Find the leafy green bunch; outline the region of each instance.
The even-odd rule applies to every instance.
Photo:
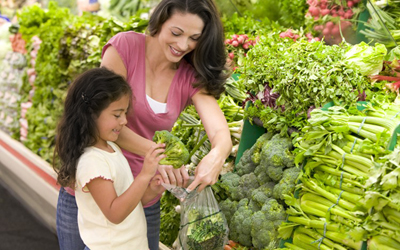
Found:
[[[191,210],[189,213],[189,223],[187,230],[187,244],[189,247],[189,249],[198,250],[206,249],[215,250],[219,249],[224,243],[227,231],[225,221],[221,212],[208,216],[203,215],[197,210]]]
[[[303,127],[307,118],[307,113],[310,108],[321,107],[332,100],[336,104],[348,106],[357,102],[359,94],[371,87],[368,78],[364,76],[356,69],[348,68],[343,61],[345,52],[349,50],[350,45],[344,44],[329,46],[320,41],[309,42],[303,38],[295,42],[287,38],[280,38],[278,32],[271,32],[262,36],[255,46],[249,51],[244,61],[243,73],[241,79],[250,91],[256,94],[261,93],[266,87],[270,87],[272,93],[278,93],[279,97],[276,101],[276,107],[265,106],[262,102],[263,96],[250,107],[245,114],[246,118],[252,119],[257,116],[263,122],[263,126],[269,131],[286,133],[287,129],[291,127],[299,129]]]
[[[189,153],[187,149],[180,139],[172,134],[166,130],[156,131],[153,137],[153,141],[157,143],[162,143],[166,144],[164,153],[167,157],[161,160],[159,164],[166,165],[172,165],[176,170],[186,164],[189,159]]]

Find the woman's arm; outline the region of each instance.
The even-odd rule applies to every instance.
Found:
[[[143,156],[147,153],[151,146],[156,144],[152,141],[147,139],[137,134],[127,127],[123,127],[116,143],[122,148],[130,152]],[[127,71],[124,63],[117,51],[113,46],[109,46],[105,52],[103,56],[102,61],[100,66],[109,69],[122,76],[126,79],[127,77]]]
[[[199,185],[198,191],[203,190],[206,186],[214,184],[218,179],[222,167],[230,153],[232,148],[232,143],[229,128],[226,119],[217,102],[213,96],[207,95],[200,91],[191,97],[202,122],[212,146],[211,150],[200,162],[196,168],[195,178],[193,182],[189,185],[188,189],[193,190]]]

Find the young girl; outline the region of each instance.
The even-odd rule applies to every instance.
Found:
[[[58,127],[55,154],[59,159],[58,182],[64,187],[74,187],[78,210],[78,223],[80,235],[87,249],[96,250],[125,249],[145,250],[149,249],[146,235],[147,229],[145,216],[142,204],[146,204],[164,191],[160,176],[155,176],[159,161],[165,157],[163,144],[153,145],[145,156],[143,167],[139,175],[134,180],[128,163],[118,146],[114,143],[118,138],[120,132],[127,122],[126,116],[128,112],[132,97],[132,92],[130,87],[122,77],[105,68],[90,69],[78,77],[71,85],[65,101],[64,113]]]

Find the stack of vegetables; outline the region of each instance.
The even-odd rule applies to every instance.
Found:
[[[24,55],[18,52],[9,51],[3,60],[3,68],[0,74],[0,129],[10,135],[15,131],[19,129],[19,125],[18,121],[14,118],[18,116],[18,102],[21,97],[18,90],[22,84],[22,78],[24,73],[24,69],[26,65],[26,60]]]
[[[22,134],[26,146],[45,160],[51,163],[54,147],[55,131],[57,120],[63,110],[63,101],[68,85],[76,75],[86,70],[100,65],[102,45],[118,32],[130,30],[143,31],[147,24],[147,20],[143,20],[137,17],[131,17],[127,23],[122,23],[111,18],[106,20],[98,16],[87,13],[80,17],[72,15],[67,8],[59,8],[55,2],[50,2],[47,11],[36,5],[28,6],[19,11],[17,15],[20,27],[19,32],[27,43],[29,68],[22,87],[20,91],[22,95],[21,101],[22,105],[21,116],[15,115],[22,120],[23,127],[29,130],[13,134],[13,138],[19,138]],[[22,116],[26,115],[25,120]]]
[[[0,77],[0,129],[10,135],[20,128],[19,127],[18,120],[14,118],[18,116],[18,102],[21,97],[19,93],[19,90],[22,84],[22,77],[23,77],[26,64],[26,59],[23,53],[27,53],[24,48],[24,42],[21,38],[21,34],[10,34],[9,31],[12,27],[10,23],[2,23],[0,26],[0,44],[1,48],[0,53],[0,64],[1,68]]]
[[[341,43],[343,38],[347,41],[354,44],[356,42],[355,37],[355,28],[357,24],[356,22],[359,14],[362,10],[361,0],[349,0],[345,1],[339,0],[307,0],[309,7],[306,16],[306,22],[307,26],[311,26],[312,28],[313,35],[322,39],[322,38],[329,44],[337,44]]]
[[[229,238],[234,241],[248,247],[253,247],[256,249],[274,249],[279,245],[280,239],[278,236],[278,227],[286,218],[284,199],[284,194],[288,195],[294,192],[296,182],[300,169],[294,166],[294,158],[291,153],[292,145],[290,138],[268,132],[262,135],[251,148],[246,150],[235,167],[234,171],[224,174],[216,185],[223,190],[226,197],[221,197],[220,207],[226,218],[230,229]]]
[[[367,92],[367,99],[373,96],[368,94],[382,89],[382,85],[377,84],[373,85],[367,75],[363,75],[357,67],[352,67],[346,54],[353,46],[346,44],[328,46],[322,41],[314,41],[308,42],[307,38],[301,37],[296,41],[285,37],[280,39],[278,30],[260,36],[260,41],[249,51],[244,59],[244,66],[239,69],[242,74],[239,79],[252,94],[249,99],[252,103],[245,112],[245,118],[251,121],[260,120],[262,126],[271,132],[287,133],[288,129],[293,130],[299,130],[304,127],[310,110],[316,107],[321,107],[330,101],[345,106],[351,105],[366,98],[362,94]],[[382,66],[384,54],[378,49],[367,50],[364,47],[363,52],[356,55],[359,59],[355,64],[362,62],[369,68]],[[367,60],[379,56],[380,60]]]
[[[281,238],[293,240],[284,244],[289,249],[362,249],[363,245],[368,244],[368,249],[399,249],[400,243],[397,236],[400,232],[399,215],[400,205],[398,201],[398,185],[396,177],[398,162],[387,160],[398,156],[397,152],[392,154],[388,148],[393,150],[397,140],[399,120],[397,116],[400,110],[400,106],[387,102],[383,105],[377,101],[358,107],[364,111],[356,109],[347,110],[339,106],[330,107],[327,111],[316,109],[311,112],[309,124],[302,129],[302,135],[296,139],[296,165],[303,165],[298,187],[300,192],[296,195],[285,195],[285,203],[291,207],[287,211],[288,216],[287,221],[280,226],[279,231]]]
[[[147,2],[149,1],[144,0],[121,0],[123,1],[117,0],[110,0],[108,8],[108,12],[114,17],[119,20],[124,22],[128,22],[132,16],[136,16],[136,15],[141,12],[145,12],[149,11],[146,8],[150,7]]]
[[[365,30],[361,30],[360,32],[373,42],[384,44],[389,48],[392,48],[400,44],[400,39],[400,1],[396,0],[389,1],[387,0],[377,1],[374,4],[368,1],[367,6],[370,16],[367,24],[365,24],[366,28]]]

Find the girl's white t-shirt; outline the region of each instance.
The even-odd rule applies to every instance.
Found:
[[[134,180],[128,163],[119,147],[114,142],[108,142],[115,152],[110,153],[95,147],[87,147],[78,162],[76,176],[76,187],[75,194],[78,207],[78,224],[81,237],[86,246],[92,250],[124,250],[128,249],[143,250],[148,250],[147,232],[147,228],[145,216],[142,204],[140,203],[125,220],[118,224],[111,223],[104,215],[96,203],[86,186],[92,180],[96,178],[101,178],[112,181],[118,196],[125,192]]]

